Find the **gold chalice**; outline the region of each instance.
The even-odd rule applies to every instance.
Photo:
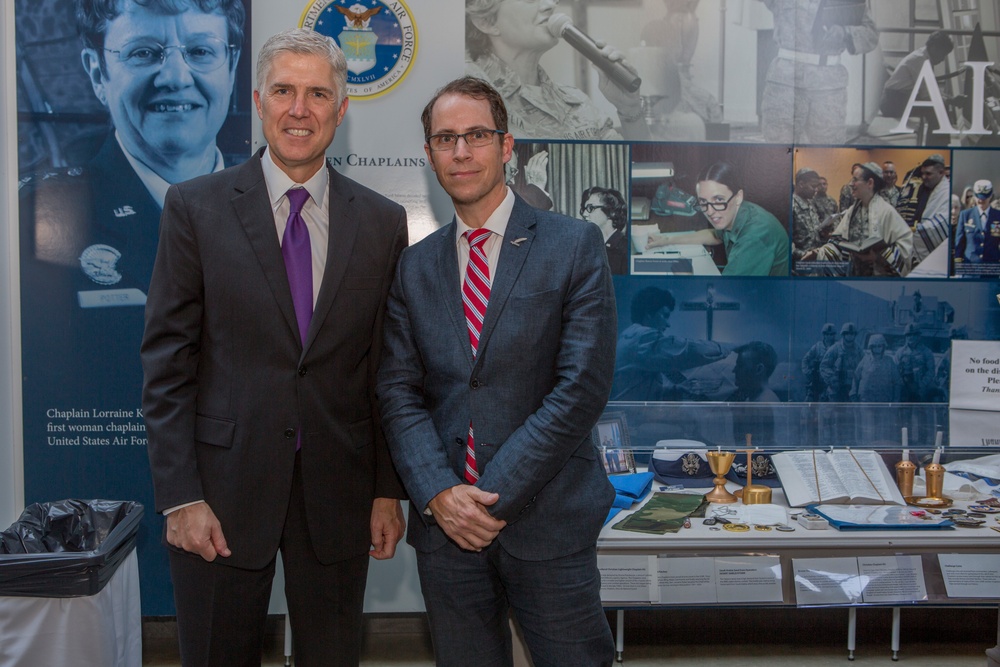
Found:
[[[709,451],[707,455],[711,470],[716,476],[713,481],[715,488],[704,497],[710,502],[723,504],[737,502],[736,496],[726,490],[725,486],[726,482],[725,476],[730,469],[735,457],[735,452]]]

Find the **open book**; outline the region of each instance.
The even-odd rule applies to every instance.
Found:
[[[872,251],[881,252],[888,246],[883,239],[879,237],[870,237],[858,244],[852,243],[845,240],[835,240],[834,243],[840,248],[845,251],[858,254],[867,253]]]
[[[874,451],[845,449],[827,452],[816,450],[788,451],[772,455],[772,463],[781,481],[788,504],[792,507],[802,507],[808,504],[887,504],[906,505],[883,459]]]

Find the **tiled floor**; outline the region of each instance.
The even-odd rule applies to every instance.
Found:
[[[626,617],[624,667],[732,667],[813,667],[894,665],[889,647],[888,609],[859,610],[857,643],[854,662],[847,662],[846,639],[846,613],[842,610],[768,610],[764,613],[721,609],[710,613],[703,610],[675,610],[667,612],[629,612]],[[899,665],[914,667],[985,667],[985,651],[996,643],[996,610],[921,609],[904,611]],[[433,653],[422,617],[369,618],[362,667],[433,667]],[[144,637],[144,664],[153,667],[174,667],[179,665],[169,623],[150,631],[148,621]],[[275,632],[271,637],[262,666],[267,667],[285,666],[279,619],[272,619]]]

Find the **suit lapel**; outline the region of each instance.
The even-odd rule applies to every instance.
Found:
[[[458,263],[458,256],[456,242],[456,220],[453,218],[451,223],[438,232],[435,241],[439,245],[438,256],[438,282],[443,293],[442,299],[459,343],[465,351],[471,369],[473,362],[472,354],[462,300],[461,283],[462,279]]]
[[[499,256],[496,274],[492,279],[490,297],[480,337],[477,365],[481,363],[492,334],[530,250],[534,238],[535,217],[531,208],[517,197],[508,223]]]
[[[235,195],[232,200],[232,204],[243,227],[281,312],[294,336],[299,340],[297,323],[286,271],[276,230],[269,197],[260,162],[263,149],[241,166],[235,184]]]
[[[327,258],[322,281],[306,341],[305,349],[309,348],[330,312],[336,295],[342,284],[356,240],[363,215],[362,211],[354,211],[354,195],[347,179],[327,165],[329,177],[329,224]]]

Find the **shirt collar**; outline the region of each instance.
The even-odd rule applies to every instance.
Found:
[[[507,193],[504,199],[487,219],[483,227],[490,230],[495,235],[502,238],[505,233],[513,207],[515,200],[512,190],[507,186]],[[459,242],[466,232],[474,229],[466,224],[456,213],[456,242]]]
[[[297,185],[303,187],[309,192],[310,196],[318,206],[322,206],[328,192],[329,174],[325,167],[320,169],[309,179],[304,183],[296,183],[275,163],[267,147],[261,159],[261,164],[270,200],[272,211],[276,211],[280,202],[288,190]]]
[[[122,152],[145,187],[158,206],[162,209],[167,190],[171,184],[166,181],[149,167],[127,151],[121,140],[120,136],[116,130],[115,137]],[[221,171],[224,167],[224,161],[220,150],[215,146],[215,162],[212,172]]]

